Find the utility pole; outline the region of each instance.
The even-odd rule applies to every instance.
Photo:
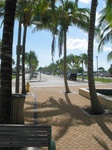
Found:
[[[97,66],[97,79],[98,77],[98,56],[96,56],[96,60]]]

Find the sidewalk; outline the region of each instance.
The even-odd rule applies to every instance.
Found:
[[[55,139],[56,145],[56,149],[59,150],[111,150],[112,148],[112,116],[90,116],[85,113],[81,108],[84,108],[90,106],[90,101],[87,99],[83,97],[78,94],[78,89],[84,87],[72,86],[70,89],[71,93],[67,94],[64,93],[65,90],[64,87],[40,87],[36,88],[30,87],[30,91],[26,97],[25,106],[25,124],[32,124],[36,123],[41,124],[48,124],[52,126],[52,131],[54,141]],[[105,87],[110,88],[112,88],[112,86],[110,85],[106,85],[105,83]],[[102,87],[102,85],[97,85],[98,88]],[[45,148],[42,149],[45,150]]]

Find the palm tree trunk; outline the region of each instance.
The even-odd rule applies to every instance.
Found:
[[[12,49],[13,37],[14,19],[16,7],[16,0],[6,0],[5,5],[5,10],[4,23],[3,34],[2,41],[1,58],[1,85],[0,102],[0,123],[11,123],[11,110],[12,92]]]
[[[67,74],[66,76],[67,72],[66,61],[66,31],[64,31],[64,79],[65,87],[65,91],[66,93],[70,93],[70,91],[68,85],[67,78]]]
[[[84,81],[84,70],[83,59],[82,62],[82,81]]]
[[[24,26],[24,30],[23,39],[23,46],[22,59],[22,89],[21,93],[24,94],[26,94],[26,90],[25,81],[25,48],[26,40],[27,26]]]
[[[94,79],[93,72],[93,47],[94,35],[95,21],[95,17],[97,4],[97,0],[92,0],[91,9],[90,25],[89,29],[89,33],[88,46],[88,80],[90,95],[91,100],[91,104],[92,112],[96,113],[97,114],[101,114],[105,111],[104,110],[99,101],[97,96],[96,91]]]

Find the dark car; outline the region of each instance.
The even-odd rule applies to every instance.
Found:
[[[73,80],[76,81],[77,79],[77,74],[75,73],[70,73],[68,77],[69,80]]]

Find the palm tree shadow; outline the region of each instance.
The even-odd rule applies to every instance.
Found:
[[[96,119],[96,123],[98,124],[100,128],[108,137],[108,138],[112,140],[112,132],[109,128],[109,126],[108,128],[103,119],[98,120],[100,119]]]
[[[49,100],[51,103],[53,107],[54,105],[54,108],[58,108],[58,112],[59,110],[63,111],[64,114],[66,114],[66,119],[68,115],[68,118],[71,118],[71,124],[72,126],[72,122],[75,118],[75,125],[79,125],[83,124],[88,125],[90,125],[94,122],[87,116],[86,116],[78,106],[72,104],[68,96],[68,94],[65,94],[66,101],[65,99],[64,101],[61,97],[58,101],[56,100],[52,97],[51,96]],[[69,123],[70,125],[70,122]]]
[[[52,97],[49,98],[49,100],[54,108],[58,108],[59,112],[60,110],[63,111],[64,115],[66,115],[66,117],[65,117],[63,122],[63,117],[62,119],[60,115],[59,118],[60,116],[60,124],[58,123],[59,126],[61,126],[60,129],[59,129],[57,134],[54,139],[57,140],[58,140],[64,135],[65,135],[71,125],[72,126],[84,125],[88,126],[92,124],[93,122],[89,117],[84,114],[78,106],[72,104],[69,98],[68,94],[65,94],[65,99],[64,101],[61,97],[58,101],[56,100]],[[56,125],[56,121],[55,123],[52,125]],[[86,116],[83,116],[84,115]]]
[[[95,139],[102,147],[103,148],[106,150],[110,150],[109,149],[107,145],[104,141],[100,140],[95,136],[94,137]]]

